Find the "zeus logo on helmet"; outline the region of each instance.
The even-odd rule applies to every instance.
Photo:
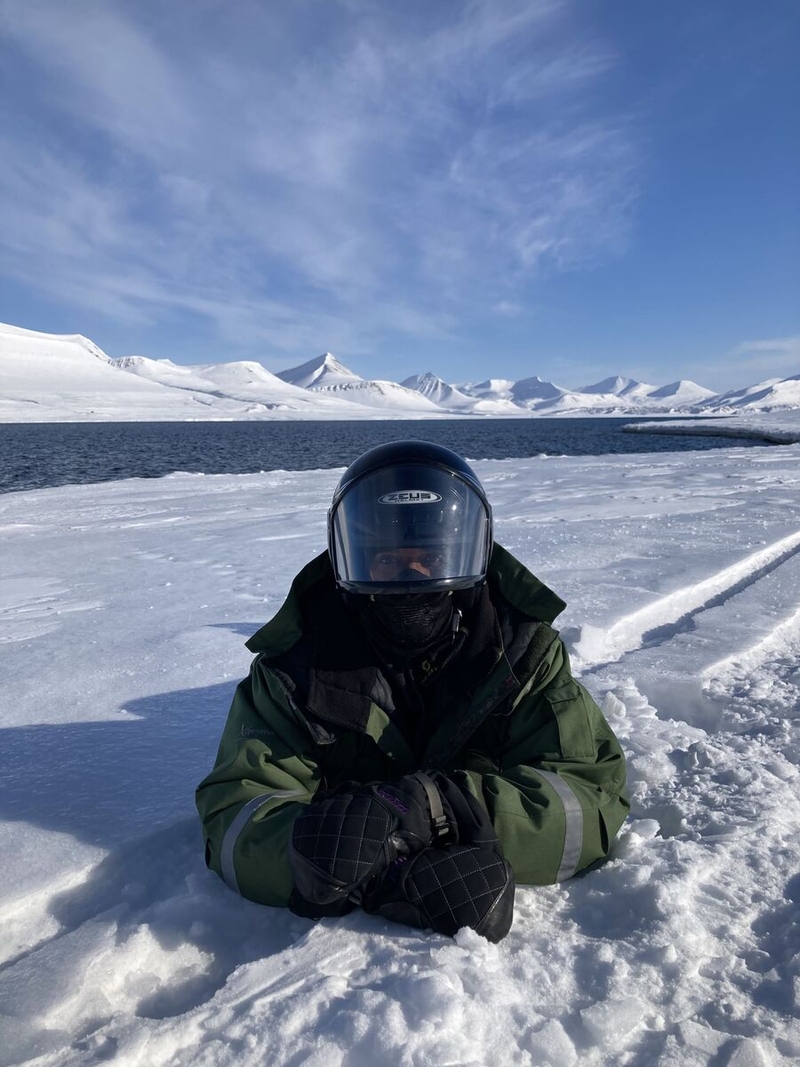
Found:
[[[379,498],[379,503],[384,504],[394,505],[401,504],[427,504],[440,502],[442,499],[441,495],[431,491],[423,490],[407,490],[403,491],[396,491],[385,494]]]

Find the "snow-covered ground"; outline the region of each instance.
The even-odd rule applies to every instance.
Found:
[[[561,624],[580,677],[600,701],[629,754],[633,812],[604,867],[568,883],[518,890],[513,930],[497,947],[466,931],[452,941],[357,914],[317,924],[239,899],[204,868],[192,789],[210,767],[234,685],[249,667],[243,640],[277,609],[295,571],[324,545],[326,509],[338,471],[222,476],[186,475],[27,492],[1,496],[0,871],[0,1064],[225,1067],[467,1067],[609,1067],[772,1067],[800,1060],[800,520],[800,445],[690,453],[481,461],[476,464],[496,509],[498,538],[570,602]]]

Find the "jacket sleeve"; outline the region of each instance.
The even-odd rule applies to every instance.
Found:
[[[625,795],[626,772],[623,751],[596,703],[571,674],[568,657],[560,638],[556,640],[539,672],[524,687],[506,721],[506,729],[496,762],[476,753],[468,757],[466,766],[472,789],[487,808],[504,851],[519,883],[546,884],[566,879],[607,855],[610,847],[630,808]]]
[[[256,658],[247,679],[238,685],[222,736],[214,768],[197,789],[196,802],[203,826],[207,864],[235,891],[252,900],[269,905],[286,906],[292,885],[288,856],[292,826],[301,806],[307,804],[319,784],[319,770],[310,753],[313,747],[300,722],[294,716],[285,691],[276,677]]]

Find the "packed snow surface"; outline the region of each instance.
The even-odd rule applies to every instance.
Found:
[[[239,899],[204,866],[192,790],[210,767],[235,683],[249,668],[243,640],[278,609],[294,573],[325,545],[325,511],[339,471],[227,476],[188,475],[17,493],[1,497],[0,640],[3,644],[0,764],[0,917],[0,1064],[66,1067],[112,1062],[121,1067],[443,1067],[611,1067],[775,1067],[800,1061],[800,583],[800,445],[705,452],[476,462],[496,512],[497,538],[570,602],[560,624],[576,671],[604,708],[629,756],[632,814],[604,867],[550,887],[518,887],[513,931],[496,947],[465,930],[453,940],[357,914],[316,923]]]

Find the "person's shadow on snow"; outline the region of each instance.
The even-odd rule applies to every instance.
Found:
[[[0,751],[0,819],[22,822],[109,850],[81,885],[52,896],[46,909],[58,921],[60,931],[4,962],[4,969],[88,921],[115,923],[119,940],[144,925],[167,951],[191,943],[209,956],[209,968],[201,979],[180,985],[167,994],[162,990],[139,1003],[138,1014],[156,1018],[175,1015],[207,997],[238,964],[277,952],[304,934],[309,922],[250,902],[231,892],[205,865],[200,824],[194,808],[194,789],[211,768],[237,680],[205,687],[168,692],[126,702],[124,720],[33,725],[3,729]],[[258,627],[237,623],[234,629],[253,633]]]
[[[211,767],[236,683],[232,681],[203,688],[167,692],[127,702],[122,710],[125,717],[121,720],[30,725],[3,729],[0,756],[0,819],[24,821],[48,830],[66,833],[83,842],[114,850],[125,842],[171,824],[192,811],[195,786]]]

